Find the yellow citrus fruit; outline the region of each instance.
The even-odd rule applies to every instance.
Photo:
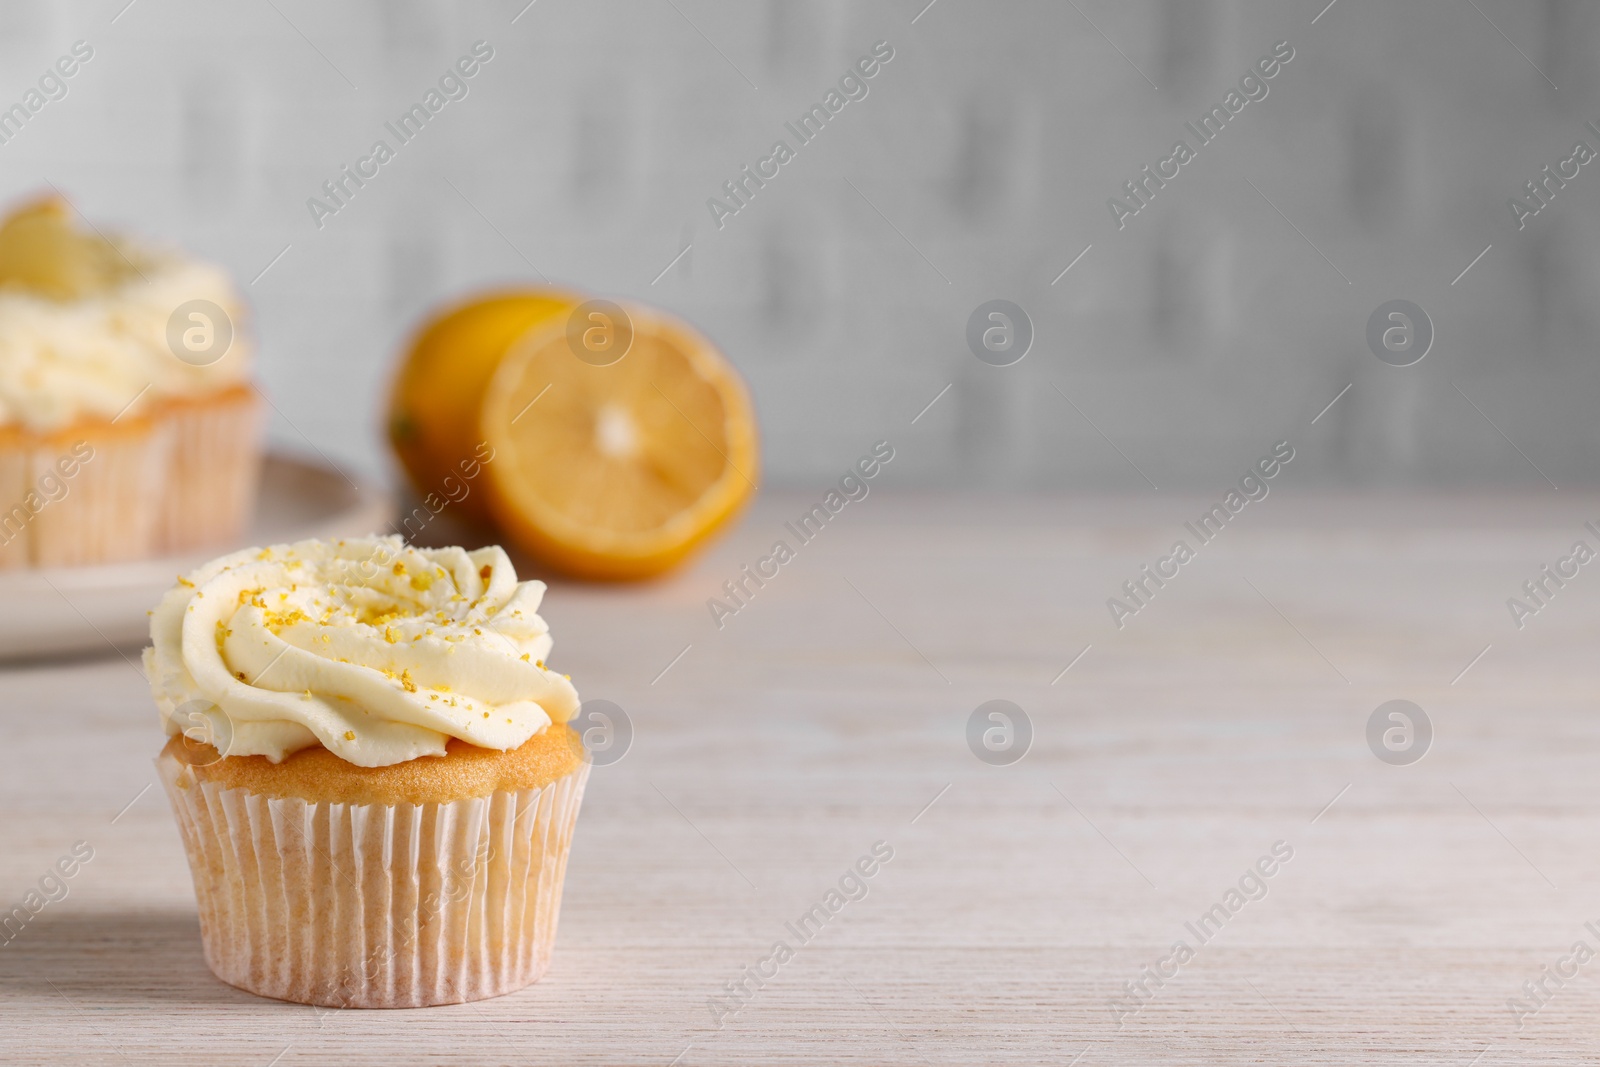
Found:
[[[70,205],[57,195],[48,195],[21,206],[0,222],[0,286],[16,286],[60,300],[73,300],[104,289],[132,275],[138,269],[112,244],[95,233],[81,231],[75,226]]]
[[[748,501],[758,480],[759,448],[754,410],[741,376],[709,341],[681,322],[641,308],[609,306],[607,314],[577,322],[578,315],[532,330],[506,353],[485,394],[478,427],[495,452],[486,469],[487,502],[502,531],[519,547],[565,573],[596,579],[639,579],[666,571],[702,544]],[[587,345],[595,331],[612,352],[598,359]]]
[[[451,509],[482,522],[490,519],[480,482],[464,478],[488,449],[478,431],[479,413],[488,383],[511,344],[530,329],[565,316],[583,298],[555,289],[529,289],[478,295],[425,322],[404,356],[390,393],[387,423],[390,442],[419,495],[452,500]]]

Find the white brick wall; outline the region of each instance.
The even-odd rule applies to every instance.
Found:
[[[1299,478],[1336,483],[1544,482],[1508,438],[1557,482],[1587,481],[1593,452],[1599,173],[1584,172],[1520,233],[1505,200],[1600,124],[1600,9],[1584,0],[1478,0],[1485,16],[1457,0],[1340,0],[1312,25],[1325,0],[1077,0],[937,0],[894,1],[546,0],[497,3],[135,0],[11,1],[0,7],[0,101],[11,102],[75,39],[91,41],[96,57],[0,153],[0,194],[19,197],[53,181],[96,221],[173,237],[229,265],[246,284],[287,245],[290,249],[254,286],[265,383],[281,411],[273,436],[373,475],[388,469],[377,419],[389,361],[424,309],[472,288],[536,276],[661,304],[698,323],[750,377],[764,421],[769,479],[778,485],[828,477],[877,437],[894,440],[901,484],[1148,489],[1129,463],[1057,393],[1058,387],[1161,488],[1223,481],[1280,436],[1305,444]],[[880,38],[897,52],[869,88],[719,233],[704,204]],[[1119,233],[1105,202],[1283,38],[1297,56],[1231,126]],[[480,38],[496,50],[463,99],[452,103],[319,232],[304,204]],[[1362,340],[1368,313],[1395,296],[1421,303],[1437,326],[1433,352],[1411,369],[1380,365]],[[1036,324],[1033,352],[1009,369],[980,365],[963,342],[968,312],[993,296],[1020,302]],[[1354,387],[1314,428],[1309,420],[1348,383]],[[914,427],[908,423],[948,382],[954,386]],[[690,241],[694,250],[653,286],[655,276]],[[1450,281],[1489,243],[1494,248],[1454,287]],[[1050,281],[1089,243],[1094,248],[1055,286]]]

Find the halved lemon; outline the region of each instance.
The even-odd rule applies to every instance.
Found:
[[[477,428],[486,389],[498,365],[515,340],[543,323],[557,321],[582,301],[582,297],[561,290],[531,288],[476,296],[427,321],[417,334],[401,364],[391,390],[387,423],[390,442],[419,495],[453,500],[451,508],[486,523],[491,517],[483,493],[467,473],[476,474],[487,447]]]
[[[642,308],[628,307],[632,341],[616,361],[598,365],[577,326],[565,321],[537,327],[511,347],[490,381],[480,413],[479,431],[495,452],[486,469],[486,503],[504,533],[521,548],[563,572],[596,580],[655,576],[677,564],[708,539],[748,501],[758,482],[759,448],[754,410],[741,376],[707,339],[682,323]]]

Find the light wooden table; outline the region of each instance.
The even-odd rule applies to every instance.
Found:
[[[900,496],[881,489],[851,506],[718,632],[704,601],[763,552],[810,500],[772,494],[691,573],[644,588],[554,587],[546,602],[560,664],[588,697],[614,700],[630,713],[636,737],[622,761],[595,769],[573,852],[555,964],[545,981],[522,993],[475,1005],[402,1012],[318,1011],[259,999],[218,983],[203,966],[188,870],[150,764],[160,738],[140,674],[119,656],[11,668],[0,675],[0,900],[15,901],[79,839],[95,857],[0,955],[0,1062],[160,1064],[991,1063],[1574,1064],[1600,1061],[1600,961],[1590,962],[1519,1025],[1507,1002],[1581,940],[1600,949],[1600,840],[1600,562],[1585,568],[1518,632],[1504,601],[1600,520],[1600,499],[1579,494],[1422,500],[1296,496],[1284,488],[1247,510],[1119,632],[1103,603],[1204,508],[1199,499],[1090,500]],[[968,715],[989,699],[1014,700],[1033,720],[1032,751],[1010,767],[980,763],[965,741]],[[1417,702],[1435,726],[1431,752],[1410,767],[1381,763],[1364,738],[1369,714],[1395,697]],[[809,944],[786,931],[878,840],[894,856]],[[1281,839],[1294,854],[1207,944],[1187,929]],[[707,1003],[782,938],[797,951],[735,1017],[716,1027]],[[1119,1027],[1109,1003],[1181,938],[1195,955]]]

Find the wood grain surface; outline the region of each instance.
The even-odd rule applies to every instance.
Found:
[[[1600,500],[1576,494],[1429,499],[1274,495],[1248,509],[1118,630],[1104,601],[1168,548],[1205,500],[896,496],[880,490],[845,510],[718,630],[705,600],[769,548],[810,499],[772,494],[688,574],[642,588],[554,585],[544,607],[557,639],[553,658],[587,697],[616,701],[633,722],[631,749],[593,774],[572,857],[554,967],[536,987],[492,1002],[405,1012],[326,1011],[258,999],[215,981],[202,962],[193,894],[175,826],[151,770],[161,737],[135,651],[12,667],[0,674],[6,742],[0,755],[0,902],[16,903],[80,840],[95,854],[0,954],[0,1062],[22,1064],[1073,1064],[1574,1064],[1600,1061],[1600,961],[1568,964],[1575,942],[1600,947],[1600,790],[1594,769],[1600,749],[1600,563],[1585,567],[1518,630],[1505,601],[1600,522]],[[1422,706],[1436,734],[1425,758],[1406,767],[1382,763],[1367,746],[1368,716],[1391,698]],[[988,766],[967,747],[968,717],[992,699],[1012,700],[1030,716],[1035,738],[1020,763]],[[879,841],[894,853],[808,942],[789,931]],[[1205,942],[1186,927],[1220,902],[1277,842],[1294,853]],[[782,939],[794,954],[720,1026],[711,1005]],[[1112,1003],[1181,939],[1193,956],[1120,1019]],[[1543,978],[1542,1005],[1519,1016],[1507,1004]]]

